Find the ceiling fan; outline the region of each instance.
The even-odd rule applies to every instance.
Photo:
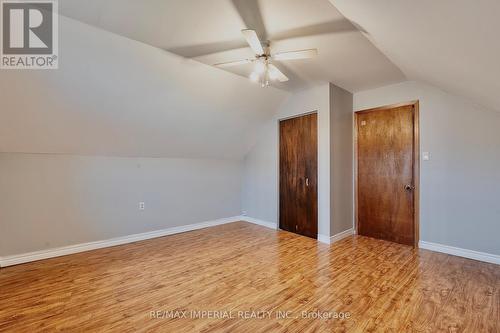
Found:
[[[255,53],[255,58],[246,59],[235,61],[214,64],[214,66],[222,68],[229,67],[251,63],[255,63],[254,71],[250,74],[250,79],[255,82],[259,82],[263,88],[269,86],[271,81],[287,82],[290,79],[278,69],[273,63],[274,61],[306,59],[315,57],[318,53],[318,49],[310,49],[293,51],[271,54],[269,41],[261,42],[255,31],[250,29],[243,29],[242,33],[250,47]]]

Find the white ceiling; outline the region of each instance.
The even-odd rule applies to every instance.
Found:
[[[271,41],[271,49],[273,53],[306,48],[319,48],[319,55],[316,59],[288,61],[277,64],[280,69],[292,79],[288,83],[274,85],[281,89],[294,90],[326,82],[332,82],[350,91],[354,92],[398,82],[406,80],[403,73],[326,0],[122,0],[60,0],[60,10],[61,14],[104,29],[207,64],[236,60],[253,56],[239,30],[246,28],[256,29],[263,38]],[[252,70],[251,65],[226,69],[235,73],[247,77]]]
[[[370,40],[400,68],[409,79],[426,82],[454,94],[466,97],[477,103],[500,111],[500,1],[494,0],[330,0],[346,17],[363,27],[369,35]]]
[[[57,153],[130,156],[241,159],[257,139],[258,127],[275,112],[289,94],[279,89],[262,89],[245,78],[173,54],[162,49],[189,56],[221,50],[225,51],[196,58],[207,63],[229,60],[248,52],[239,30],[247,26],[235,8],[243,12],[241,1],[252,11],[253,0],[59,0],[62,13],[92,25],[87,25],[64,17],[60,17],[60,69],[51,71],[0,71],[0,152]],[[328,80],[354,92],[406,79],[392,62],[400,66],[410,79],[428,82],[450,92],[470,98],[478,103],[500,110],[500,89],[497,79],[500,75],[500,49],[497,34],[500,30],[500,2],[490,0],[470,1],[460,0],[421,1],[399,0],[332,0],[389,58],[385,57],[367,38],[353,28],[327,0],[265,0],[258,2],[263,21],[242,15],[273,41],[274,52],[317,46],[321,55],[315,60],[291,62],[282,67],[292,80],[283,88],[294,89]]]

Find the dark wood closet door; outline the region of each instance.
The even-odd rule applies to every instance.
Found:
[[[415,190],[414,175],[414,105],[405,106],[357,113],[358,143],[358,234],[409,245],[414,245],[415,236],[414,211]]]
[[[280,228],[292,232],[317,239],[317,132],[317,113],[307,115],[281,121],[280,126]]]

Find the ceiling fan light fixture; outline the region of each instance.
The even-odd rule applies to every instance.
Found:
[[[266,64],[260,60],[256,62],[254,69],[255,73],[260,74],[264,74],[266,72],[267,68]]]
[[[252,72],[249,77],[251,81],[256,83],[259,82],[260,78],[260,75],[256,72]]]
[[[287,60],[312,58],[318,54],[317,49],[310,49],[294,51],[282,52],[271,56],[270,46],[269,42],[262,43],[254,30],[246,29],[241,31],[255,55],[255,59],[246,59],[215,64],[216,67],[228,67],[242,64],[255,63],[253,72],[249,76],[250,80],[256,83],[260,83],[262,87],[267,87],[270,85],[270,81],[276,81],[281,83],[289,81],[289,78],[277,67],[273,64],[273,60]]]
[[[269,77],[272,81],[274,81],[278,80],[279,76],[279,72],[278,74],[277,71],[272,67],[268,69],[268,73]]]

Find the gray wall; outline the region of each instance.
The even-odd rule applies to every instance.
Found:
[[[331,133],[330,138],[331,142],[330,146],[331,150],[330,155],[331,160],[330,164],[331,168],[330,183],[331,215],[331,235],[335,235],[339,233],[353,228],[353,121],[353,95],[349,92],[330,83],[330,127]]]
[[[243,183],[242,204],[242,209],[250,217],[277,224],[278,220],[278,129],[279,119],[290,117],[314,111],[318,112],[318,233],[326,238],[330,233],[330,132],[329,84],[323,85],[294,93],[281,106],[274,117],[263,126],[258,133],[259,139],[257,143],[245,157]]]
[[[168,52],[61,16],[59,20],[60,30],[60,61],[58,70],[40,71],[1,71],[0,80],[0,256],[16,254],[127,235],[240,215],[242,159],[257,139],[257,129],[272,117],[289,93],[272,88],[262,89],[245,78],[172,54]],[[138,212],[138,201],[146,201],[146,211]],[[132,158],[98,157],[94,156],[128,156]]]
[[[203,158],[241,160],[257,140],[256,129],[270,118],[289,94],[276,88],[262,89],[248,79],[165,51],[64,17],[59,17],[60,61],[58,70],[1,70],[0,75],[0,152],[47,153],[60,153],[93,156],[122,156],[176,158]]]
[[[353,227],[353,102],[352,94],[332,84],[326,84],[319,87],[295,93],[283,104],[274,119],[263,126],[259,134],[259,141],[245,158],[243,184],[242,207],[248,216],[266,221],[277,223],[278,211],[278,119],[318,110],[319,137],[318,154],[319,164],[318,168],[319,186],[318,190],[319,210],[318,226],[321,240],[325,240],[329,237]]]
[[[431,161],[421,161],[421,175],[420,240],[500,255],[500,113],[473,104],[461,98],[446,93],[434,87],[414,82],[413,81],[354,94],[354,109],[359,110],[396,103],[420,99],[420,125],[421,151],[431,152]]]
[[[237,161],[151,158],[133,158],[32,154],[0,153],[0,256],[5,256],[134,234],[240,215],[242,163]],[[138,205],[142,200],[147,208],[139,212]]]
[[[250,217],[278,225],[278,142],[278,137],[276,121],[272,120],[267,123],[259,130],[260,134],[258,143],[254,146],[244,159],[244,163],[242,183],[242,213]]]

